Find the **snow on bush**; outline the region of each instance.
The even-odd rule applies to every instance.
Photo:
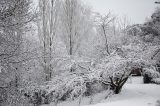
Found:
[[[24,94],[29,98],[31,103],[36,104],[48,104],[52,102],[58,103],[57,102],[59,101],[74,100],[83,96],[84,96],[88,89],[86,88],[88,87],[87,85],[88,83],[92,83],[99,80],[99,78],[96,73],[90,73],[83,75],[84,74],[66,72],[62,74],[57,76],[51,81],[45,83],[45,84],[38,86],[39,85],[34,85],[30,86],[26,89],[23,91],[27,92]],[[38,96],[35,96],[36,95]],[[37,103],[38,102],[40,103]]]
[[[29,98],[31,103],[36,104],[48,104],[52,102],[58,103],[57,102],[59,101],[74,100],[83,96],[90,96],[107,89],[109,88],[109,85],[114,91],[119,93],[120,92],[123,85],[124,85],[128,78],[131,73],[132,69],[136,68],[140,68],[144,65],[145,65],[144,61],[139,59],[131,59],[123,58],[117,55],[113,55],[105,58],[96,63],[97,64],[93,67],[88,67],[88,70],[85,66],[87,73],[74,71],[75,72],[66,71],[54,77],[51,81],[45,82],[45,83],[41,85],[35,84],[30,85],[25,91],[25,96]],[[72,61],[71,64],[78,64],[79,67],[79,61]],[[118,91],[115,90],[117,89]]]
[[[147,74],[149,76],[147,77],[154,78],[160,78],[160,73],[155,70],[157,69],[147,68],[142,69],[144,70],[144,75]]]
[[[152,81],[153,83],[160,84],[160,78],[153,78]]]
[[[115,93],[119,93],[121,90],[123,85],[124,85],[128,78],[130,76],[133,69],[141,68],[145,65],[146,65],[145,61],[141,60],[142,59],[130,58],[122,58],[121,56],[114,54],[116,55],[109,56],[104,59],[102,59],[100,63],[96,65],[97,70],[100,71],[101,75],[100,75],[102,79],[102,82],[106,84],[107,85],[111,86],[111,88]]]
[[[44,88],[47,93],[44,95],[52,95],[52,100],[53,98],[52,102],[56,100],[54,99],[61,100],[74,100],[74,99],[79,97],[80,96],[84,93],[86,88],[85,87],[85,83],[84,79],[80,76],[78,76],[75,74],[64,74],[66,75],[58,76],[58,78],[52,81],[51,81],[47,84],[43,86],[43,90]]]
[[[156,64],[156,61],[157,63],[159,59],[158,56],[159,54],[158,53],[160,49],[160,46],[158,45],[154,45],[146,43],[144,43],[141,41],[138,43],[131,43],[128,45],[123,45],[121,49],[122,49],[123,53],[125,53],[125,57],[128,58],[136,58],[137,60],[140,59],[147,61],[151,64]]]
[[[159,78],[160,78],[160,74],[157,70],[156,72],[156,68],[152,66],[153,67],[147,68],[142,69],[144,70],[143,74],[144,78],[143,76],[144,83],[155,83],[154,79]]]
[[[141,68],[146,64],[145,61],[144,61],[140,59],[131,59],[123,58],[117,55],[110,57],[104,60],[106,61],[103,62],[99,65],[96,67],[100,68],[103,74],[104,78],[109,78],[111,76],[115,77],[119,77],[123,75],[125,71],[126,76],[129,76],[126,74],[129,74],[132,70],[133,69],[137,68]]]

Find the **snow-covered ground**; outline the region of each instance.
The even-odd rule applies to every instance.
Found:
[[[121,93],[117,95],[113,95],[112,97],[107,99],[108,100],[103,100],[101,103],[93,105],[91,106],[156,106],[157,99],[158,100],[160,100],[160,85],[150,84],[142,84],[142,78],[140,77],[135,77],[133,78],[128,80],[128,83],[124,85],[123,89]]]
[[[91,98],[83,98],[80,106],[160,106],[160,105],[156,105],[158,99],[159,101],[160,99],[160,85],[152,84],[143,84],[142,77],[131,77],[124,86],[121,93],[116,95],[114,95],[109,98],[105,100],[104,99],[108,93],[107,91],[105,92],[100,93],[92,97],[93,99],[92,105],[87,105],[91,103],[90,102]],[[75,101],[71,101],[59,103],[58,106],[79,106],[79,99]],[[51,106],[55,106],[52,104],[48,105]],[[45,106],[49,106],[47,105],[42,105]]]

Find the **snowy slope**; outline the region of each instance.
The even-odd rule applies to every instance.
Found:
[[[136,77],[130,81],[128,81],[127,85],[126,83],[121,93],[117,95],[114,95],[110,98],[106,100],[102,101],[102,103],[96,104],[91,106],[156,106],[156,101],[159,100],[160,100],[160,85],[150,84],[142,84],[142,80],[140,78],[136,78]]]

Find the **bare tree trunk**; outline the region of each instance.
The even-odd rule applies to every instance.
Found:
[[[109,48],[108,41],[106,33],[105,27],[106,26],[102,25],[103,32],[105,37],[105,45],[106,51],[108,54],[109,55],[110,55]]]
[[[130,74],[127,76],[125,76],[125,72],[121,77],[122,78],[117,78],[115,82],[114,77],[110,77],[111,84],[110,85],[115,94],[119,94],[120,93],[123,86],[126,82],[131,74],[131,71]]]

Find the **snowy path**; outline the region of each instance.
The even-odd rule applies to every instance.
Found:
[[[159,100],[160,100],[160,85],[150,84],[144,84],[140,83],[142,82],[141,78],[134,78],[131,83],[128,82],[123,88],[122,92],[120,94],[116,95],[114,95],[110,98],[106,100],[102,101],[103,102],[98,104],[92,105],[89,106],[156,106],[156,101]]]

